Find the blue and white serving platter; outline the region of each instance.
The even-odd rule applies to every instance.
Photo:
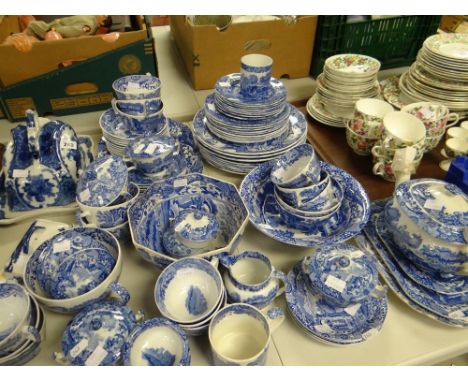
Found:
[[[124,343],[132,329],[136,326],[137,320],[134,314],[130,308],[111,301],[101,301],[86,308],[78,313],[68,324],[63,333],[61,344],[63,354],[55,353],[56,357],[59,361],[71,364],[76,366],[81,365],[90,365],[94,366],[101,365],[115,365],[121,361],[122,350]]]
[[[311,292],[308,278],[302,271],[302,262],[298,262],[287,275],[288,281],[285,296],[289,311],[299,325],[312,337],[334,345],[349,345],[363,342],[379,333],[384,323],[387,314],[388,306],[386,295],[380,298],[371,297],[357,304],[353,304],[345,308],[335,306],[319,295]]]
[[[360,235],[357,241],[361,248],[365,248],[373,251],[380,263],[379,271],[381,275],[396,294],[412,308],[425,315],[450,326],[464,327],[468,327],[468,304],[445,304],[440,301],[440,298],[435,291],[428,289],[416,283],[407,276],[401,269],[398,264],[389,253],[388,248],[379,236],[375,226],[379,219],[382,215],[386,201],[378,201],[372,203],[372,214],[368,224],[363,231],[364,236]]]
[[[0,226],[14,224],[28,219],[61,213],[74,212],[77,208],[77,204],[74,202],[67,205],[52,207],[40,208],[27,211],[21,211],[15,212],[10,210],[8,206],[7,197],[2,184],[4,180],[3,173],[0,172]],[[94,160],[94,146],[92,138],[89,136],[83,135],[78,137],[79,150],[82,157],[80,173]]]
[[[343,170],[325,162],[320,162],[322,170],[326,170],[334,180],[340,184],[344,191],[343,201],[338,213],[338,219],[313,226],[309,231],[294,229],[287,226],[280,215],[278,205],[274,196],[274,185],[271,181],[270,173],[273,162],[267,162],[255,168],[245,177],[240,187],[240,194],[250,213],[250,221],[262,232],[274,239],[289,244],[307,247],[313,247],[319,245],[335,244],[345,241],[358,234],[367,223],[370,213],[370,204],[368,196],[361,184],[354,178]]]

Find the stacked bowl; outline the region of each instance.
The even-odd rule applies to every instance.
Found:
[[[441,153],[446,159],[439,164],[444,171],[448,171],[453,160],[458,157],[466,157],[468,154],[468,128],[458,127],[454,127],[447,130],[446,139],[444,147],[441,151]]]
[[[177,324],[189,335],[196,336],[206,333],[212,318],[226,303],[227,296],[221,275],[217,268],[218,260],[210,262],[200,258],[185,258],[171,264],[161,272],[154,289],[154,296],[156,305],[163,316]]]
[[[349,244],[339,244],[324,247],[319,249],[311,256],[305,258],[294,266],[288,275],[288,286],[286,292],[286,300],[290,311],[297,324],[302,328],[312,337],[327,344],[338,345],[347,345],[359,343],[367,340],[378,333],[382,327],[387,313],[387,303],[386,288],[379,283],[376,258]]]
[[[41,341],[44,339],[45,330],[44,313],[34,297],[27,292],[24,287],[13,281],[0,283],[0,365],[4,366],[9,365],[21,365],[27,362],[36,356],[40,350]]]
[[[116,97],[112,101],[112,107],[104,112],[100,118],[100,124],[107,148],[111,154],[123,156],[127,145],[134,139],[140,137],[150,135],[168,135],[168,121],[163,112],[163,105],[160,98],[161,83],[158,78],[148,74],[146,75],[134,75],[122,77],[114,81],[112,85]]]
[[[139,193],[139,187],[135,184],[128,182],[128,171],[127,166],[123,159],[117,156],[109,155],[100,158],[93,162],[87,167],[78,181],[76,200],[80,210],[77,214],[78,223],[83,226],[92,227],[99,227],[111,233],[118,239],[124,239],[128,237],[129,231],[127,211],[128,207],[137,197]]]
[[[204,107],[196,115],[193,122],[195,136],[200,146],[200,150],[203,156],[210,164],[229,172],[244,174],[259,164],[270,160],[306,141],[307,125],[305,119],[301,112],[286,102],[286,89],[280,81],[271,77],[271,73],[273,61],[270,57],[258,54],[250,54],[241,58],[241,73],[235,73],[224,76],[217,81],[214,93],[209,95],[206,99]]]
[[[466,54],[468,47],[468,34],[458,33],[446,33],[430,36],[425,40],[416,60],[407,72],[400,77],[399,84],[402,100],[406,103],[422,101],[441,103],[460,115],[461,119],[468,116],[468,58]]]
[[[128,292],[117,282],[122,268],[122,259],[119,243],[113,235],[103,229],[95,228],[76,227],[62,231],[40,245],[28,259],[23,278],[26,289],[35,299],[51,310],[63,313],[71,313],[76,312],[96,301],[100,300],[112,294],[123,303],[127,302],[129,298]]]
[[[369,155],[373,147],[381,136],[383,131],[383,119],[386,114],[393,111],[393,107],[388,103],[382,100],[365,98],[357,101],[355,106],[353,119],[347,121],[347,127],[346,136],[348,145],[352,148],[355,153],[359,155]]]
[[[362,98],[374,98],[378,96],[380,91],[377,79],[377,74],[380,68],[380,62],[372,57],[356,54],[347,53],[329,57],[325,62],[323,73],[317,77],[317,89],[316,93],[319,101],[327,112],[337,119],[342,118],[351,119],[353,115],[355,102]]]
[[[291,150],[275,161],[271,170],[270,178],[275,187],[274,194],[279,207],[280,214],[289,227],[300,229],[307,229],[312,226],[334,221],[338,218],[337,212],[340,208],[344,193],[341,185],[330,176],[327,171],[323,170],[312,146],[308,144],[303,144]]]

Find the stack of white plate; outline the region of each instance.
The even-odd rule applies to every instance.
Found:
[[[330,113],[325,110],[323,105],[320,101],[319,96],[316,92],[309,100],[307,103],[307,111],[310,116],[319,122],[326,125],[345,129],[346,125],[342,117],[337,117]]]
[[[447,106],[451,111],[459,113],[461,117],[468,116],[468,34],[439,34],[431,36],[425,40],[423,46],[419,52],[415,63],[411,66],[409,71],[401,76],[399,84],[403,99],[408,103],[422,101],[438,102]]]
[[[204,107],[196,115],[193,122],[194,135],[199,145],[200,151],[205,160],[214,166],[231,173],[245,174],[261,163],[271,160],[294,147],[305,142],[307,137],[307,125],[304,115],[298,110],[286,102],[286,90],[281,82],[276,79],[272,78],[270,82],[270,88],[260,98],[243,95],[240,91],[240,74],[234,73],[223,77],[217,81],[215,92],[207,97]]]

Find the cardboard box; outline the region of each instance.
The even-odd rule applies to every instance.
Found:
[[[446,16],[442,16],[440,25],[440,29],[441,29],[446,32],[453,33],[466,33],[466,26],[463,25],[468,22],[468,16],[458,15],[444,15]]]
[[[7,117],[11,121],[24,119],[24,114],[27,109],[34,109],[42,116],[49,113],[56,115],[63,115],[102,110],[110,107],[110,102],[113,96],[112,82],[119,77],[130,74],[142,74],[149,73],[157,75],[156,65],[153,42],[152,38],[136,42],[89,59],[71,66],[6,87],[0,90],[0,102]]]
[[[266,54],[273,58],[273,76],[279,78],[284,77],[295,78],[308,77],[315,38],[315,33],[317,22],[317,16],[300,16],[295,24],[289,24],[282,20],[261,21],[231,24],[225,31],[219,31],[215,25],[194,25],[184,16],[170,16],[171,30],[187,71],[190,76],[194,90],[211,89],[219,78],[226,74],[240,71],[240,60],[243,55],[254,53]]]
[[[103,40],[102,35],[88,36],[49,41],[41,41],[34,44],[30,52],[21,52],[12,46],[1,44],[8,35],[21,31],[18,16],[4,16],[0,24],[0,85],[7,86],[41,75],[52,72],[60,68],[62,63],[68,61],[82,61],[139,41],[145,41],[149,36],[149,31],[142,16],[135,16],[140,30],[125,32],[121,32],[119,38],[113,42],[108,42]]]

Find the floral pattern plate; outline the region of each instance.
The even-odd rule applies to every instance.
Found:
[[[319,122],[323,124],[335,127],[344,128],[346,127],[344,123],[342,118],[334,116],[325,110],[319,99],[319,96],[316,92],[309,100],[306,107],[308,114],[313,118]]]
[[[465,33],[450,33],[448,34],[437,34],[430,37],[425,40],[423,46],[430,51],[436,54],[445,58],[460,60],[463,62],[468,63],[468,35]]]
[[[355,344],[365,341],[379,333],[384,323],[387,314],[388,304],[386,296],[379,298],[372,297],[360,303],[351,305],[345,308],[338,307],[328,302],[317,294],[312,293],[309,286],[307,276],[303,274],[301,270],[302,266],[300,261],[292,269],[287,276],[287,285],[285,297],[289,310],[301,327],[314,336],[332,344],[343,345]]]
[[[314,227],[308,231],[292,229],[285,224],[279,212],[279,207],[274,196],[274,186],[270,178],[270,173],[273,162],[271,161],[257,167],[246,176],[241,184],[240,189],[241,196],[250,214],[249,219],[259,230],[275,240],[289,244],[307,247],[313,247],[318,245],[335,244],[349,239],[359,233],[366,224],[370,213],[370,204],[368,196],[361,184],[350,175],[341,169],[325,162],[321,162],[322,170],[326,170],[334,180],[341,184],[344,194],[342,205],[338,211],[337,219]]]
[[[326,60],[324,66],[329,69],[334,73],[341,75],[345,74],[349,76],[356,75],[361,75],[366,74],[370,76],[376,74],[379,70],[381,65],[379,61],[374,58],[368,56],[353,54],[341,54],[330,57]]]

